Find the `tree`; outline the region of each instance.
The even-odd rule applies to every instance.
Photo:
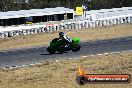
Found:
[[[39,9],[44,8],[59,7],[66,7],[75,9],[75,7],[80,6],[82,6],[82,2],[84,1],[89,9],[91,10],[92,9],[104,9],[117,8],[125,6],[132,6],[132,1],[130,0],[0,0],[0,11],[18,10],[25,9]]]

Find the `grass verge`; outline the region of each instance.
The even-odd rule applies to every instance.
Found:
[[[64,60],[64,59],[56,61],[57,62],[51,62],[49,63],[47,62],[41,65],[38,65],[26,68],[22,68],[10,70],[1,70],[0,73],[0,88],[131,88],[132,84],[132,83],[126,84],[87,84],[83,86],[78,85],[76,82],[76,75],[77,69],[80,65],[84,67],[85,67],[86,70],[88,74],[127,74],[125,73],[132,75],[132,52],[121,52],[123,53],[105,55],[97,56],[80,57],[76,58],[68,59]]]

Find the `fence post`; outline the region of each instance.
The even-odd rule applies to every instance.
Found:
[[[26,29],[26,35],[29,34],[30,34],[30,30],[28,29]]]
[[[26,35],[27,33],[26,29],[24,30],[23,31],[23,35]]]
[[[61,25],[61,30],[65,30],[64,25],[65,24]]]
[[[72,30],[75,29],[74,23],[71,23],[71,28]]]
[[[124,17],[124,23],[127,23],[127,17]]]
[[[92,27],[95,27],[95,21],[92,21]]]
[[[2,32],[0,32],[0,37],[3,38],[4,36]]]
[[[77,29],[80,29],[80,25],[81,24],[77,23]]]
[[[8,37],[13,37],[14,34],[13,31],[9,31],[8,33]]]
[[[127,19],[127,23],[130,23],[130,16],[128,16]]]
[[[43,26],[42,28],[42,32],[45,32],[45,30]]]
[[[1,38],[4,38],[5,37],[5,33],[3,32],[1,32],[0,35]]]
[[[42,31],[42,27],[38,27],[40,28],[34,28],[37,29],[37,33],[41,33]],[[32,30],[33,32],[35,31],[33,30]]]
[[[49,32],[52,32],[52,26],[47,27],[49,28]]]
[[[111,27],[113,24],[113,19],[111,17],[110,22]]]
[[[84,24],[86,30],[88,27],[88,23],[86,22]]]
[[[100,20],[98,22],[100,27],[101,25],[102,27],[102,20]]]
[[[16,31],[13,31],[13,36],[16,36]]]
[[[31,28],[30,31],[31,34],[34,34],[35,33],[33,28]]]
[[[7,31],[2,32],[4,33],[4,37],[9,37],[9,32]]]
[[[108,19],[106,19],[106,20],[106,24],[108,27],[109,23]]]
[[[68,30],[68,26],[69,25],[65,24],[65,30]]]
[[[67,30],[71,29],[69,28],[69,24],[65,24],[67,25]]]
[[[103,26],[106,26],[106,19],[104,19],[103,22]]]
[[[98,24],[98,20],[95,20],[95,27],[100,26]]]
[[[20,30],[19,33],[19,35],[23,35],[23,30]]]
[[[130,23],[132,23],[132,16],[130,16]]]
[[[83,24],[81,22],[80,24],[80,29],[84,28],[83,27]]]

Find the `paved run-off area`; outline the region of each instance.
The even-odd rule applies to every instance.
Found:
[[[20,68],[9,70],[0,70],[0,88],[131,88],[132,84],[132,82],[131,82],[127,84],[86,84],[82,86],[78,85],[76,82],[76,74],[79,66],[83,66],[88,74],[128,74],[132,75],[132,52],[122,52],[118,53],[114,53],[102,55],[89,56],[85,56],[76,58],[70,58],[58,60],[50,62],[47,61],[40,65],[36,65],[31,67],[24,68]]]

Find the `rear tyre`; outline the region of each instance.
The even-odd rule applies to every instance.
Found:
[[[47,50],[50,54],[54,54],[56,51],[50,47],[48,47]]]

